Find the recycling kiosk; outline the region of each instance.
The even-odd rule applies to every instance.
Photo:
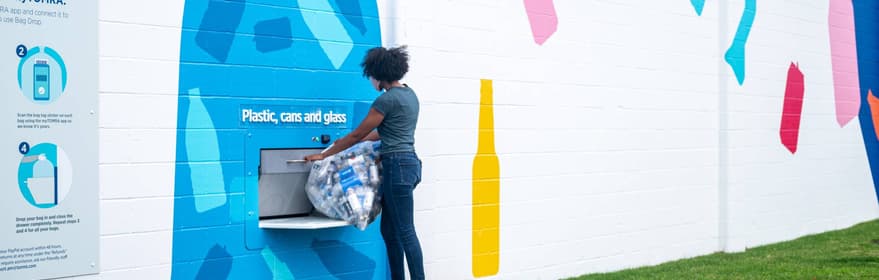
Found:
[[[326,217],[315,210],[305,192],[305,187],[312,164],[303,159],[307,155],[321,152],[336,140],[350,132],[367,114],[371,102],[361,101],[326,101],[304,100],[293,102],[285,100],[274,102],[264,102],[258,105],[241,105],[240,128],[246,130],[246,138],[244,142],[245,170],[245,233],[248,248],[254,249],[264,247],[263,230],[301,230],[329,228],[347,226],[347,222]]]

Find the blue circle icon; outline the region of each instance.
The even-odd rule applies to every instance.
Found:
[[[28,51],[26,46],[24,45],[18,45],[16,48],[16,55],[21,58],[25,57],[26,56]]]
[[[22,143],[20,149],[27,149],[28,153],[23,153],[18,170],[18,183],[23,199],[33,206],[39,208],[52,208],[60,204],[70,191],[73,174],[72,167],[66,153],[59,147],[52,143],[41,143],[31,147],[26,143]]]
[[[33,102],[39,104],[47,104],[56,100],[59,96],[63,95],[67,85],[68,77],[66,65],[59,52],[49,47],[36,47],[20,49],[18,54],[23,54],[18,66],[18,84],[20,89],[24,96]]]
[[[19,152],[24,155],[26,155],[30,150],[30,145],[26,142],[21,142],[19,146]]]

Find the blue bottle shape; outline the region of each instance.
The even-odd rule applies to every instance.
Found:
[[[33,175],[31,179],[28,179],[28,184],[35,203],[40,204],[57,204],[57,190],[55,174],[55,166],[47,158],[45,154],[40,154],[33,166]]]
[[[218,163],[221,159],[218,137],[213,130],[207,130],[203,128],[213,129],[213,121],[201,97],[199,88],[189,89],[189,102],[186,117],[186,128],[184,132],[186,157],[190,162],[190,178],[194,194],[221,194],[209,196],[199,195],[194,197],[195,209],[199,214],[225,205],[227,200],[224,175],[220,164],[191,164],[192,162],[203,161]]]
[[[54,171],[54,166],[47,158],[45,154],[40,154],[37,161],[34,163],[33,170],[33,178],[50,178],[55,176]]]

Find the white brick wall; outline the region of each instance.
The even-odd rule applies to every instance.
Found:
[[[175,143],[177,123],[177,86],[179,67],[180,25],[182,21],[183,2],[178,0],[156,1],[99,1],[99,32],[100,148],[101,240],[100,244],[101,274],[82,279],[164,279],[170,278],[173,213]]]
[[[761,1],[747,47],[746,84],[739,86],[723,58],[744,6],[740,1],[707,1],[702,17],[695,14],[688,1],[554,1],[559,19],[558,30],[543,46],[534,45],[522,1],[421,1],[379,0],[385,42],[409,44],[413,63],[406,81],[417,90],[423,104],[416,145],[425,163],[423,183],[416,192],[416,221],[424,249],[427,274],[434,279],[470,279],[471,175],[476,143],[480,79],[494,79],[496,139],[501,168],[501,267],[497,278],[548,279],[641,266],[723,250],[733,251],[847,226],[879,216],[867,161],[857,121],[839,129],[834,117],[827,22],[827,4]],[[180,34],[183,0],[100,1],[100,68],[101,274],[81,279],[161,279],[170,277]],[[806,90],[798,152],[793,156],[779,143],[778,132],[787,65],[796,60],[805,74]],[[727,104],[726,133],[721,133],[720,104]],[[725,210],[728,220],[719,220]]]
[[[729,75],[727,85],[729,108],[729,155],[727,163],[729,174],[729,240],[727,250],[738,251],[746,248],[795,238],[801,236],[845,227],[877,216],[877,205],[859,124],[854,120],[841,129],[836,121],[830,60],[830,46],[827,20],[828,4],[815,2],[791,2],[765,1],[759,3],[749,42],[748,75],[745,84],[739,88],[733,76]],[[805,89],[798,148],[795,155],[790,154],[781,143],[778,135],[788,67],[791,62],[797,62],[805,78]],[[738,1],[727,1],[730,15],[726,24],[732,29],[738,20],[737,14],[742,8]]]
[[[500,278],[547,279],[578,275],[590,271],[607,271],[709,253],[717,250],[717,62],[717,27],[710,12],[696,18],[686,0],[677,9],[666,3],[627,4],[592,1],[556,1],[560,28],[543,46],[534,45],[522,3],[506,4],[465,1],[414,2],[397,9],[404,19],[399,41],[411,45],[414,64],[407,80],[426,102],[417,132],[418,148],[425,158],[425,180],[440,184],[423,185],[416,193],[416,204],[438,204],[440,208],[419,210],[415,219],[424,236],[426,273],[440,279],[469,278],[470,200],[471,159],[475,151],[480,79],[494,79],[496,141],[501,167],[501,241]],[[460,207],[441,208],[448,196]],[[464,241],[464,246],[447,247],[451,240]]]

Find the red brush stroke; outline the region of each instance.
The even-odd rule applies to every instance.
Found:
[[[801,118],[804,92],[804,76],[796,64],[792,62],[789,68],[787,79],[780,131],[779,131],[782,144],[793,154],[797,151],[797,147],[799,130]]]

